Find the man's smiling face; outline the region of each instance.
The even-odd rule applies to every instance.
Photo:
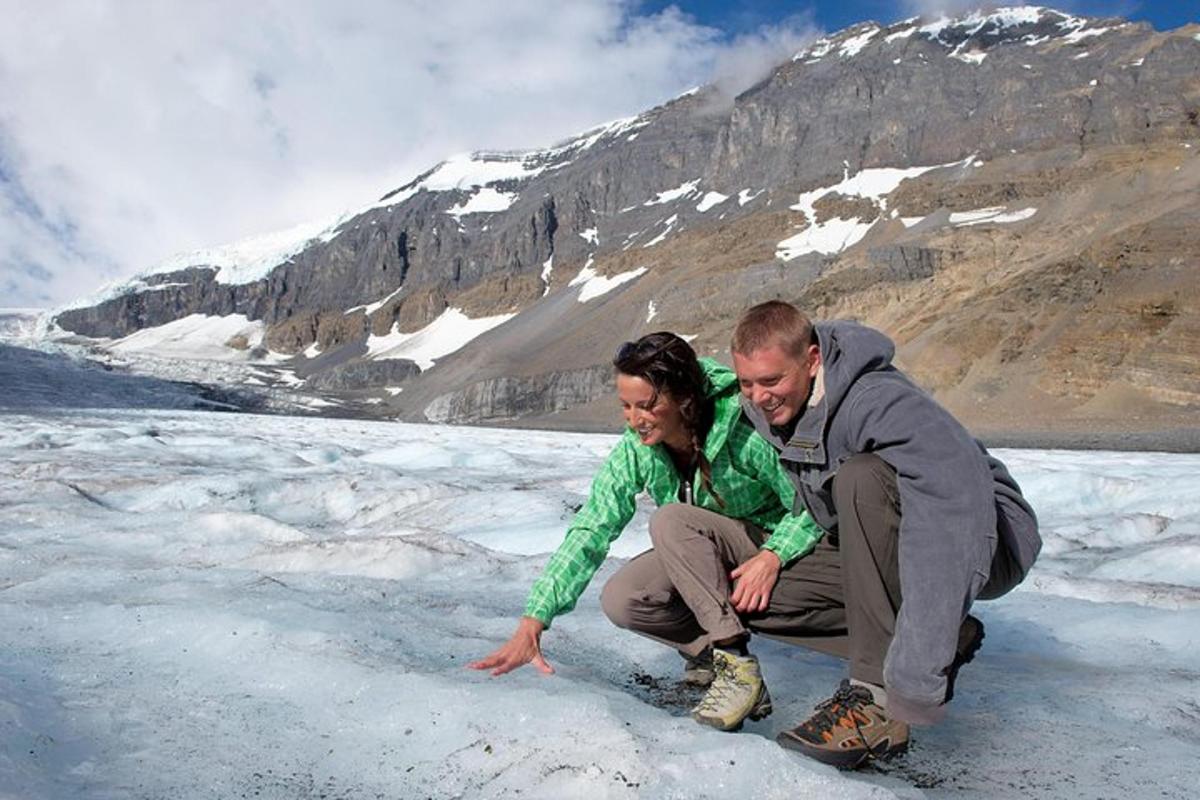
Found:
[[[733,361],[742,394],[764,413],[765,418],[773,426],[781,426],[796,418],[804,409],[820,364],[820,353],[817,344],[809,345],[801,359],[793,356],[773,342],[748,354],[733,352]]]

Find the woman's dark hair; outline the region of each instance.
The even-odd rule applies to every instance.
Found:
[[[612,363],[618,373],[644,379],[654,388],[653,402],[657,402],[659,393],[666,392],[677,405],[690,437],[696,463],[701,475],[703,486],[723,508],[724,502],[712,485],[711,466],[704,453],[703,444],[713,423],[714,405],[708,395],[709,382],[691,346],[684,339],[672,333],[663,331],[648,334],[632,342],[627,342],[618,349]]]

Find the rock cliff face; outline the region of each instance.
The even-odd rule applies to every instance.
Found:
[[[368,389],[400,378],[379,364],[379,341],[424,342],[452,310],[504,322],[419,374],[404,374],[404,394],[379,396],[378,413],[447,421],[481,421],[552,414],[586,404],[609,391],[607,360],[619,341],[662,327],[693,336],[699,351],[721,354],[736,314],[753,303],[776,296],[799,303],[819,317],[845,314],[879,326],[898,340],[900,363],[971,424],[1003,428],[1027,424],[1177,424],[1200,408],[1200,280],[1200,25],[1165,33],[1119,20],[1086,19],[1029,7],[936,22],[913,20],[886,28],[867,22],[815,43],[737,99],[702,89],[631,119],[611,123],[548,150],[510,154],[486,153],[441,164],[250,277],[226,264],[197,262],[141,278],[104,302],[58,314],[59,326],[86,336],[115,338],[195,314],[260,319],[269,349],[294,356],[296,372],[323,390]]]
[[[425,409],[426,416],[433,422],[470,423],[502,419],[513,419],[552,414],[584,404],[612,390],[612,370],[607,364],[587,368],[553,372],[531,377],[501,376],[474,383],[463,389],[437,397]]]

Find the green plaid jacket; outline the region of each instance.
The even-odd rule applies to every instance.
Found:
[[[710,359],[701,359],[715,407],[714,422],[703,448],[710,463],[713,487],[725,503],[723,508],[693,475],[694,504],[729,517],[750,521],[771,534],[762,547],[776,552],[785,566],[813,549],[823,532],[806,511],[793,515],[795,490],[785,471],[781,468],[777,451],[754,431],[753,427],[741,416],[736,378],[730,369]],[[681,479],[662,445],[645,446],[633,430],[627,430],[593,480],[587,501],[574,518],[562,542],[531,589],[524,613],[549,626],[554,617],[570,611],[607,555],[609,547],[636,513],[636,496],[644,489],[658,506],[679,501]]]

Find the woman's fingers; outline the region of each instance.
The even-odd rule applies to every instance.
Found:
[[[536,668],[546,675],[554,674],[554,669],[544,658],[540,652],[533,658],[532,662]]]
[[[467,664],[468,668],[479,670],[489,669],[495,666],[499,660],[497,651],[484,658],[471,662]]]
[[[554,669],[542,656],[536,634],[528,634],[519,629],[508,642],[486,657],[467,664],[469,668],[480,670],[490,670],[493,676],[503,675],[531,662],[540,671],[545,674],[554,674]]]

